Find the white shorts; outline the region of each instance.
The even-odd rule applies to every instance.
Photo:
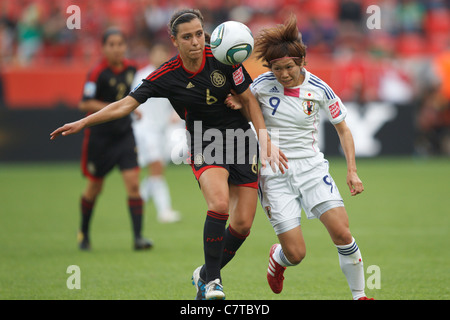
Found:
[[[317,156],[303,159],[290,159],[288,163],[289,169],[283,174],[280,172],[273,173],[271,168],[268,166],[260,171],[259,190],[259,194],[260,202],[277,235],[290,230],[300,225],[302,208],[308,219],[319,218],[325,212],[335,207],[340,207],[344,206],[343,200],[336,185],[329,172],[329,168],[328,161],[323,158],[323,154],[318,154]]]
[[[153,162],[158,161],[163,161],[164,157],[164,148],[165,138],[163,130],[149,126],[142,122],[133,123],[133,127],[138,153],[138,162],[140,167],[144,167]]]
[[[181,135],[185,140],[185,129],[181,121],[174,124],[170,123],[166,123],[165,126],[149,124],[144,122],[133,122],[133,128],[138,154],[138,162],[140,167],[145,167],[154,162],[159,161],[166,163],[171,160],[171,152],[177,143],[180,143],[179,138],[176,142],[172,136],[177,130],[181,131]],[[175,136],[179,137],[180,133]]]
[[[184,121],[173,122],[174,111],[169,101],[165,98],[150,98],[138,108],[141,115],[140,119],[135,118],[132,124],[136,142],[138,155],[138,162],[141,167],[145,167],[154,162],[159,161],[166,163],[171,159],[171,151],[176,142],[172,138],[173,131],[180,130],[184,133],[185,129]]]

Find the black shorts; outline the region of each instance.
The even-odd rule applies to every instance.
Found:
[[[250,187],[258,189],[258,171],[259,147],[254,134],[248,134],[239,136],[225,137],[221,140],[207,141],[200,141],[197,146],[191,144],[190,159],[191,168],[197,180],[205,170],[216,167],[225,168],[229,173],[228,183],[234,185]]]
[[[125,134],[116,136],[91,134],[91,130],[89,129],[85,129],[82,150],[82,158],[81,165],[83,174],[91,180],[101,180],[117,165],[121,171],[128,169],[138,168],[137,157],[137,150],[134,135],[132,130],[127,131]]]

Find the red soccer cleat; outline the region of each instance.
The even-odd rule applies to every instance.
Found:
[[[374,298],[362,297],[357,300],[376,300]]]
[[[279,244],[275,244],[271,247],[269,257],[269,263],[267,273],[267,278],[269,285],[273,292],[277,294],[281,293],[283,286],[284,277],[283,274],[286,269],[286,267],[284,267],[279,264],[273,259],[273,255],[276,248]]]

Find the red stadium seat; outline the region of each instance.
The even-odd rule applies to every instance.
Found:
[[[426,47],[426,42],[424,37],[418,34],[412,33],[408,33],[398,37],[396,48],[398,54],[404,57],[409,57],[413,56],[422,55],[426,52],[427,48]]]

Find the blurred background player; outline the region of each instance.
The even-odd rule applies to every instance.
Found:
[[[105,176],[117,165],[120,169],[127,193],[129,210],[131,217],[135,249],[146,249],[152,247],[151,241],[142,237],[143,202],[139,190],[139,169],[137,161],[136,146],[131,123],[131,117],[127,116],[120,119],[94,127],[85,129],[82,150],[82,170],[87,179],[87,185],[82,195],[81,202],[81,228],[79,232],[79,247],[83,250],[90,250],[89,228],[95,204],[98,196],[102,190]],[[110,103],[121,99],[129,93],[136,70],[135,66],[125,58],[126,46],[124,34],[118,29],[110,28],[104,34],[102,39],[103,59],[92,69],[84,86],[83,98],[79,105],[79,109],[89,114],[95,113],[102,109]]]
[[[168,99],[164,98],[150,98],[136,110],[140,111],[138,117],[133,117],[133,121],[132,125],[136,141],[138,153],[138,162],[141,168],[148,168],[148,175],[141,181],[140,190],[142,199],[146,202],[152,199],[156,209],[158,221],[164,223],[172,223],[180,220],[180,214],[172,209],[170,192],[164,174],[164,168],[170,151],[171,141],[170,136],[174,129],[183,127],[183,122],[173,109]],[[153,45],[149,55],[150,64],[138,71],[133,81],[132,88],[137,86],[150,74],[170,57],[169,47],[161,43]]]

